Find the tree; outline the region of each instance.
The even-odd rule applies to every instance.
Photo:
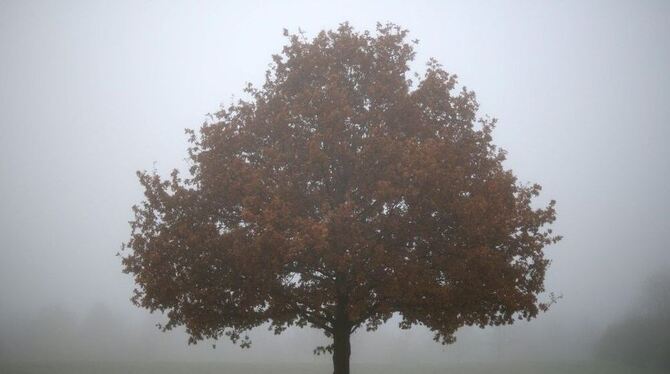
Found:
[[[596,345],[595,353],[598,357],[606,360],[622,362],[633,366],[646,367],[653,367],[661,369],[670,369],[670,274],[666,268],[650,277],[646,283],[642,295],[635,300],[631,309],[625,317],[609,325]]]
[[[522,185],[502,164],[506,154],[490,142],[495,120],[478,117],[475,95],[464,88],[455,93],[456,78],[431,59],[423,76],[415,75],[416,85],[407,77],[416,42],[406,42],[407,31],[393,24],[378,25],[376,34],[355,31],[346,23],[334,31],[321,32],[312,40],[285,32],[289,42],[274,59],[262,88],[246,87],[248,97],[220,111],[197,132],[190,130],[190,175],[185,179],[175,170],[166,181],[154,173],[138,172],[147,200],[134,208],[135,216],[122,264],[138,285],[133,299],[138,306],[167,312],[166,330],[184,324],[192,342],[224,336],[248,348],[244,332],[268,322],[277,334],[292,325],[321,328],[334,342],[316,350],[332,352],[335,374],[349,373],[350,335],[362,326],[372,331],[395,314],[402,316],[401,329],[421,323],[434,331],[436,340],[446,344],[454,341],[454,333],[460,326],[509,324],[517,318],[531,319],[548,305],[538,301],[548,263],[542,248],[560,239],[544,226],[555,220],[554,202],[541,209],[531,208],[531,200],[540,193],[540,185]]]

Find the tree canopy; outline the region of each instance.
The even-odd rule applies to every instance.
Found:
[[[393,24],[379,25],[375,33],[357,31],[343,23],[337,30],[321,32],[312,39],[284,32],[289,41],[274,59],[261,87],[246,86],[247,97],[218,112],[197,131],[190,131],[190,170],[186,178],[175,170],[167,180],[154,173],[138,172],[147,199],[134,208],[135,218],[123,258],[124,271],[133,275],[137,286],[133,300],[140,307],[167,312],[166,330],[183,324],[192,341],[225,336],[248,347],[244,332],[268,322],[277,334],[292,325],[320,328],[335,342],[324,349],[334,353],[335,373],[348,373],[349,335],[361,327],[373,330],[397,313],[404,329],[419,324],[427,326],[441,343],[452,343],[456,329],[465,325],[498,325],[535,317],[546,305],[539,300],[548,263],[542,248],[560,239],[547,226],[555,220],[554,200],[543,208],[533,208],[532,199],[540,193],[540,185],[519,183],[512,171],[504,168],[505,152],[491,142],[495,120],[479,116],[474,92],[457,88],[456,76],[446,72],[436,60],[430,60],[423,75],[409,73],[416,43],[407,41],[407,30]]]

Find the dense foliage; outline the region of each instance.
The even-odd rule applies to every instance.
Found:
[[[236,342],[246,331],[269,321],[277,333],[292,325],[318,327],[335,341],[324,349],[333,352],[337,374],[348,372],[349,335],[361,327],[373,330],[396,313],[402,317],[402,329],[421,323],[435,332],[436,339],[448,344],[459,327],[466,325],[495,325],[512,323],[516,318],[530,319],[546,306],[538,301],[548,264],[542,249],[559,238],[544,227],[555,219],[554,202],[539,210],[531,207],[531,199],[539,194],[540,186],[519,184],[513,173],[502,166],[506,154],[491,143],[494,120],[478,118],[475,94],[465,89],[456,91],[456,78],[431,59],[424,75],[408,79],[414,43],[406,42],[407,31],[393,25],[379,25],[376,34],[356,32],[345,23],[335,31],[321,32],[312,40],[286,33],[289,42],[275,59],[262,88],[246,88],[249,97],[221,111],[197,132],[191,130],[190,175],[183,179],[176,170],[167,181],[152,173],[138,173],[147,199],[135,209],[132,234],[123,263],[138,285],[133,301],[141,307],[168,312],[167,329],[184,324],[193,341],[226,335]]]

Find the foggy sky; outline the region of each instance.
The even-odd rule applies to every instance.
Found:
[[[624,314],[648,275],[669,268],[670,154],[668,148],[670,108],[670,2],[658,1],[456,2],[338,2],[193,2],[0,1],[0,326],[28,320],[47,308],[64,308],[83,321],[94,306],[101,304],[135,326],[152,319],[129,303],[133,279],[121,273],[120,259],[114,256],[129,236],[130,207],[143,199],[134,171],[156,168],[161,174],[184,165],[187,143],[184,128],[198,128],[207,115],[241,94],[245,81],[260,85],[273,53],[278,53],[285,42],[281,29],[304,30],[309,37],[347,20],[358,30],[374,30],[376,22],[394,22],[410,30],[410,38],[420,39],[413,68],[420,72],[428,58],[435,57],[468,88],[476,91],[482,114],[499,118],[493,141],[509,152],[507,164],[522,181],[543,185],[542,201],[557,199],[558,219],[554,228],[565,240],[546,249],[552,261],[546,288],[565,297],[548,313],[529,325],[599,329]],[[433,343],[425,330],[389,333],[405,342]],[[276,343],[314,336],[312,332],[289,332],[288,336],[258,344],[252,350],[259,353]],[[300,342],[309,357],[314,344]]]

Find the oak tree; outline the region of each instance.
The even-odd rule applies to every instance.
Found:
[[[422,324],[434,332],[436,341],[451,343],[458,328],[467,325],[499,325],[534,317],[548,305],[539,301],[548,264],[542,248],[558,239],[547,226],[555,219],[554,201],[539,209],[531,204],[541,186],[520,184],[511,170],[504,168],[505,152],[491,142],[495,120],[479,116],[474,92],[457,88],[456,76],[446,72],[436,60],[430,60],[423,75],[409,73],[416,43],[407,41],[407,31],[393,24],[378,25],[376,32],[357,32],[344,23],[337,30],[320,32],[314,39],[286,33],[288,41],[279,55],[275,55],[262,87],[246,87],[247,97],[220,111],[190,136],[188,177],[183,177],[175,170],[167,180],[154,173],[138,172],[147,199],[133,209],[132,234],[123,256],[124,271],[133,275],[137,286],[133,300],[138,306],[167,313],[166,329],[184,325],[191,342],[225,336],[247,347],[246,331],[267,323],[277,334],[291,326],[309,326],[323,330],[333,343],[320,349],[332,352],[335,374],[349,373],[350,335],[358,329],[374,330],[394,315],[399,315],[401,329]]]

